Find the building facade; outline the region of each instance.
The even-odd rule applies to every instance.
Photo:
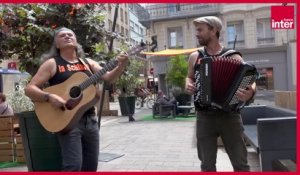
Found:
[[[146,27],[139,22],[139,18],[145,13],[145,9],[139,4],[135,4],[131,3],[133,4],[128,4],[129,8],[129,21],[130,41],[130,45],[133,46],[141,45],[141,44],[145,45],[145,50],[146,52],[149,48],[149,33]],[[138,54],[135,58],[140,60],[144,62],[144,66],[140,69],[140,76],[139,81],[141,82],[142,86],[146,87],[149,79],[152,79],[151,75],[149,75],[149,71],[148,71],[150,68],[148,63],[150,63],[145,59],[145,55]]]
[[[129,12],[128,4],[124,3],[116,4],[107,3],[105,6],[107,15],[105,17],[105,27],[108,31],[112,31],[112,30],[115,14],[116,7],[118,10],[118,14],[116,20],[115,33],[123,37],[125,37],[128,42],[130,41],[129,24]],[[118,40],[115,39],[113,44],[114,48],[120,48],[121,44]]]
[[[223,4],[220,9],[221,18],[224,24],[223,37],[223,44],[228,47],[232,47],[236,35],[236,49],[240,51],[243,55],[244,60],[255,65],[260,73],[260,77],[257,81],[258,88],[264,90],[296,90],[296,29],[282,30],[277,30],[271,29],[271,6],[276,5],[283,5],[281,4]],[[296,22],[296,15],[294,18]]]
[[[134,46],[141,44],[141,42],[148,44],[149,39],[147,29],[139,22],[139,18],[148,14],[143,7],[139,4],[128,4],[126,3],[116,4],[109,3],[105,5],[107,13],[105,20],[105,25],[106,29],[111,31],[112,29],[115,13],[116,8],[118,4],[118,16],[116,22],[115,33],[122,36],[126,38],[127,44]],[[140,70],[140,77],[139,81],[146,83],[148,79],[148,75],[149,65],[145,59],[142,55],[136,55],[135,57],[131,57],[131,59],[137,59],[145,62],[144,66]],[[121,44],[118,40],[114,40],[113,48],[120,48]]]
[[[130,44],[134,46],[139,44],[142,42],[146,44],[147,39],[147,32],[146,27],[142,25],[139,21],[139,18],[138,13],[144,8],[140,7],[136,7],[141,5],[137,4],[128,4],[129,8],[129,22],[130,40]]]
[[[243,54],[244,60],[255,65],[258,69],[260,76],[257,82],[259,90],[296,90],[296,29],[282,30],[273,30],[270,23],[271,19],[270,8],[275,5],[283,5],[281,4],[227,4],[219,4],[159,4],[151,5],[147,7],[150,17],[141,21],[151,30],[151,35],[156,37],[158,42],[158,51],[168,48],[192,48],[199,47],[197,40],[195,36],[196,32],[193,24],[193,20],[198,17],[210,15],[218,16],[222,20],[223,24],[220,41],[226,47],[234,47]],[[159,78],[159,89],[166,89],[164,77],[169,66],[167,57],[150,57],[153,63],[155,76]],[[295,16],[293,21],[297,21]],[[295,6],[296,4],[288,4]]]

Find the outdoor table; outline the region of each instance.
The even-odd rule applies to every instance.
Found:
[[[176,107],[178,108],[176,109],[181,109],[183,111],[183,115],[186,116],[188,116],[191,112],[191,110],[195,107],[193,106],[189,106],[181,105]]]

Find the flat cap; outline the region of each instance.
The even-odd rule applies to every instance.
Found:
[[[218,29],[216,30],[221,31],[222,27],[222,23],[220,19],[218,17],[214,16],[206,16],[197,18],[193,21],[195,23],[193,24],[201,23],[205,23],[212,27]]]

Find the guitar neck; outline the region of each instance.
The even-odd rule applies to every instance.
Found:
[[[99,71],[88,78],[82,83],[78,86],[82,89],[81,90],[87,89],[86,88],[95,83],[108,71],[112,70],[113,69],[118,65],[118,61],[117,60],[113,60],[108,63]],[[127,55],[129,56],[136,55],[134,54],[138,53],[144,49],[144,47],[138,46],[139,47],[135,47],[127,51]]]
[[[81,90],[83,90],[90,86],[91,85],[97,82],[106,72],[111,70],[115,68],[118,64],[118,61],[116,60],[112,60],[114,61],[111,61],[107,64],[99,71],[94,74],[88,78],[82,83],[79,86]]]

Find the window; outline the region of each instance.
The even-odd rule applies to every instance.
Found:
[[[124,20],[124,17],[123,10],[121,7],[120,12],[121,22],[125,21]]]
[[[138,33],[139,32],[139,28],[138,24],[135,24],[134,31]]]
[[[168,47],[171,48],[183,48],[183,36],[182,27],[176,27],[174,28],[168,28]]]
[[[235,37],[236,39],[235,47],[243,47],[245,43],[244,38],[244,28],[243,21],[237,21],[235,22],[229,22],[227,25],[227,41],[228,47],[234,47]]]
[[[110,20],[108,20],[108,29],[111,30],[112,28],[112,21]]]
[[[120,28],[118,24],[116,24],[115,32],[119,33],[120,32]]]
[[[140,35],[143,35],[144,34],[143,29],[144,28],[140,27]]]
[[[175,7],[176,7],[176,11],[181,11],[181,7],[180,4],[176,4]]]
[[[124,28],[125,27],[121,26],[121,33],[124,37],[125,32]]]
[[[126,33],[126,36],[129,37],[128,29],[125,29]]]
[[[109,14],[111,14],[111,10],[112,10],[111,4],[108,4],[108,8]]]
[[[257,23],[256,21],[257,27],[257,43],[258,45],[262,44],[266,44],[275,43],[274,30],[271,29],[270,19],[268,18],[266,19],[257,19]]]
[[[134,30],[134,22],[130,20],[130,29],[133,30]]]
[[[128,14],[125,10],[125,24],[128,24]]]
[[[167,9],[168,7],[168,14],[176,14],[176,12],[181,11],[181,7],[180,4],[168,4]]]
[[[130,41],[131,45],[135,45],[135,40],[134,39],[130,39],[131,43]]]

